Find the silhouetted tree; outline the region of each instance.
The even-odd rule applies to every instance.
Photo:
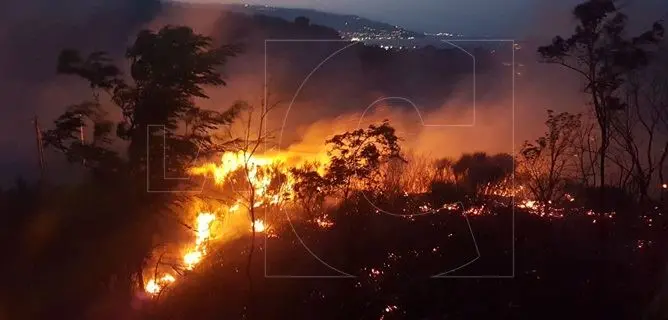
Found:
[[[614,112],[623,108],[624,104],[620,99],[618,91],[623,83],[628,72],[639,68],[647,64],[649,58],[646,45],[655,44],[663,37],[664,29],[658,22],[654,24],[652,30],[646,32],[637,37],[626,39],[625,34],[627,17],[620,12],[614,0],[590,0],[576,6],[573,12],[578,24],[573,35],[566,39],[559,36],[555,37],[550,45],[540,47],[538,50],[543,62],[558,64],[579,74],[585,81],[584,91],[589,95],[591,104],[595,113],[600,133],[599,165],[600,185],[605,186],[605,166],[608,147],[610,143],[610,127]]]
[[[371,125],[366,129],[359,129],[334,136],[326,141],[329,147],[328,153],[330,160],[325,178],[332,188],[339,191],[345,201],[348,197],[353,186],[368,188],[378,181],[378,173],[382,164],[392,159],[401,159],[399,142],[399,138],[395,135],[395,130],[386,119],[381,125]]]
[[[133,288],[143,286],[142,269],[154,246],[154,236],[158,234],[158,219],[170,210],[179,197],[169,191],[178,191],[177,187],[188,184],[187,180],[174,178],[185,177],[186,169],[199,156],[206,156],[226,149],[226,138],[217,136],[216,131],[231,123],[237,112],[236,107],[223,112],[200,109],[195,104],[195,98],[208,98],[203,87],[225,85],[218,68],[239,51],[235,46],[213,47],[211,39],[194,33],[190,28],[167,26],[157,32],[141,31],[125,56],[129,62],[130,77],[126,79],[103,52],[94,52],[84,59],[75,50],[64,50],[58,60],[58,72],[78,76],[88,81],[93,92],[92,100],[72,106],[55,121],[55,128],[44,133],[45,144],[63,152],[69,160],[84,163],[95,174],[100,191],[113,194],[116,214],[94,216],[95,223],[103,230],[96,235],[101,239],[87,239],[94,243],[116,243],[115,250],[106,254],[115,258],[105,281],[129,298]],[[107,94],[117,112],[121,114],[121,120],[116,122],[107,118],[109,112],[99,100],[101,92]],[[93,124],[93,139],[83,142],[79,136],[80,127]],[[117,152],[119,145],[127,146],[126,152]],[[102,191],[107,183],[109,189]]]
[[[666,75],[666,62],[664,57],[663,60],[657,59],[645,70],[631,73],[626,84],[623,88],[625,103],[625,107],[612,122],[613,133],[612,140],[621,151],[620,153],[623,158],[618,162],[623,162],[621,182],[620,187],[624,187],[630,192],[636,195],[641,200],[649,198],[651,191],[655,191],[663,182],[662,168],[668,155],[668,141],[662,139],[668,132],[668,79]]]
[[[580,115],[565,113],[554,114],[553,110],[547,110],[548,118],[545,123],[548,129],[546,133],[533,143],[526,141],[520,152],[522,159],[522,170],[528,177],[528,186],[533,194],[537,199],[545,202],[559,199],[564,195],[557,192],[563,192],[566,182],[565,173],[574,166],[575,142],[577,131],[580,126]]]
[[[453,172],[458,182],[466,188],[468,192],[476,195],[482,192],[482,189],[500,181],[513,172],[513,159],[511,155],[505,154],[498,154],[490,157],[485,152],[478,152],[473,154],[463,154],[453,165]]]
[[[315,166],[306,166],[303,168],[294,168],[290,171],[294,179],[294,182],[292,187],[297,201],[310,218],[314,218],[315,214],[322,210],[325,197],[330,193],[329,186],[326,180],[315,170]]]

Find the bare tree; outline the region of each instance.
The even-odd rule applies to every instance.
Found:
[[[235,104],[237,109],[241,110],[240,118],[244,121],[241,136],[244,138],[238,139],[234,149],[242,164],[240,173],[243,177],[242,187],[234,192],[238,199],[243,199],[239,203],[247,209],[251,220],[251,240],[247,263],[246,273],[249,281],[251,305],[251,314],[254,310],[252,272],[252,264],[255,247],[255,241],[257,230],[257,225],[256,208],[259,206],[258,201],[258,197],[262,195],[257,193],[263,182],[262,175],[269,174],[269,168],[261,168],[256,162],[254,157],[261,151],[260,147],[269,143],[272,137],[271,133],[267,129],[267,117],[269,113],[280,105],[280,101],[270,104],[267,103],[269,96],[265,99],[261,99],[260,107],[241,100]]]
[[[597,141],[594,132],[594,128],[596,125],[592,115],[586,114],[586,116],[580,118],[581,123],[579,128],[576,131],[576,135],[574,143],[575,151],[579,173],[579,180],[581,185],[586,187],[596,184],[596,174],[595,170],[597,165],[597,159],[596,155],[597,151]]]
[[[647,64],[649,56],[644,48],[647,44],[656,44],[663,35],[663,27],[656,22],[651,30],[631,39],[624,38],[624,32],[626,28],[626,16],[620,12],[615,0],[589,0],[575,7],[573,14],[579,23],[573,35],[566,39],[556,36],[551,44],[538,49],[543,62],[557,64],[575,72],[585,80],[584,92],[588,94],[597,120],[600,136],[599,163],[599,177],[602,190],[605,185],[606,173],[605,173],[607,154],[611,136],[611,124],[614,113],[624,107],[619,95],[619,90],[623,83],[628,72],[635,70]],[[601,202],[604,201],[604,192],[601,192]]]
[[[612,122],[613,132],[612,138],[626,159],[626,166],[620,169],[624,177],[622,186],[642,200],[649,198],[652,186],[658,186],[663,183],[662,168],[668,153],[668,142],[665,137],[668,133],[667,116],[668,79],[665,75],[665,63],[658,61],[645,71],[631,73],[624,88],[625,96],[625,108],[619,112]]]
[[[533,143],[525,142],[520,153],[522,157],[521,166],[529,181],[528,186],[533,194],[541,201],[559,200],[564,195],[563,191],[569,173],[576,167],[574,156],[576,151],[575,144],[581,116],[565,113],[554,114],[553,110],[547,110],[548,118],[545,123],[548,129],[546,133]]]

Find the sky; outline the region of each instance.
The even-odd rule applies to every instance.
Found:
[[[3,102],[0,106],[0,187],[19,175],[36,176],[36,151],[32,118],[38,114],[43,125],[48,125],[67,105],[80,100],[87,87],[74,79],[55,75],[55,57],[62,48],[77,48],[83,51],[108,50],[113,54],[119,55],[138,29],[161,13],[152,12],[153,0],[4,0],[0,6],[0,96]],[[569,10],[582,0],[279,0],[263,1],[253,0],[247,3],[277,6],[308,8],[329,12],[357,15],[401,26],[416,31],[461,33],[468,36],[487,36],[519,39],[528,36],[552,37],[557,34],[568,35],[572,28]],[[628,3],[626,10],[631,18],[631,24],[647,29],[655,19],[668,18],[668,0],[622,0]],[[244,3],[241,1],[219,0],[178,0],[182,2],[195,2]],[[203,17],[192,17],[187,23],[199,22]]]
[[[329,12],[354,14],[424,32],[451,32],[474,36],[522,37],[540,35],[544,32],[566,31],[569,26],[567,18],[570,10],[581,0],[280,0],[264,1],[252,0],[248,1],[220,0],[179,0],[185,2],[214,3],[243,3],[290,7],[309,8]],[[641,23],[668,17],[668,0],[624,0],[630,16],[642,16]],[[540,28],[535,27],[540,23]]]

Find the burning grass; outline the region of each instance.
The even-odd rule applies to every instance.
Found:
[[[204,175],[214,180],[213,186],[206,189],[204,195],[193,201],[192,205],[196,213],[192,221],[193,236],[190,241],[179,245],[183,249],[179,263],[159,267],[160,261],[154,261],[144,274],[149,274],[143,290],[152,296],[159,296],[163,290],[178,283],[180,278],[192,271],[211,253],[212,243],[221,243],[250,235],[253,231],[277,238],[288,218],[295,221],[306,221],[324,232],[336,227],[336,221],[326,212],[340,204],[335,196],[327,196],[335,200],[328,206],[321,206],[319,211],[309,215],[300,206],[297,200],[299,196],[295,191],[295,179],[291,172],[292,168],[305,168],[312,159],[304,157],[298,159],[288,154],[273,154],[246,156],[242,153],[226,153],[221,157],[221,161],[204,163],[189,170],[194,175]],[[424,168],[415,168],[415,163],[408,163],[413,169],[403,171],[393,167],[385,167],[378,174],[383,177],[407,182],[406,188],[414,192],[404,191],[400,197],[406,200],[401,206],[406,217],[416,214],[433,214],[444,212],[471,217],[496,215],[500,210],[515,209],[519,212],[547,219],[562,219],[569,215],[578,215],[590,218],[592,223],[614,217],[614,212],[598,213],[578,205],[575,196],[566,193],[565,200],[559,203],[543,202],[531,199],[523,185],[516,186],[510,177],[487,183],[477,188],[479,193],[474,199],[468,196],[457,202],[440,203],[429,198],[435,193],[422,185],[430,185],[407,175],[416,173],[427,174],[431,184],[440,179],[441,183],[457,183],[446,179],[434,161],[426,161],[420,157],[420,164]],[[269,213],[264,219],[251,220],[248,213],[251,209]],[[380,195],[379,201],[383,201],[382,194],[392,194],[382,189],[372,189]],[[221,195],[224,201],[206,201]],[[323,160],[323,155],[315,155],[315,159]],[[320,170],[320,175],[325,175],[326,171]],[[250,193],[254,202],[250,205]]]

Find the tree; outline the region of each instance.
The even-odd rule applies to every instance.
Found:
[[[586,112],[580,119],[580,127],[577,129],[575,143],[577,162],[579,173],[579,183],[583,186],[588,187],[596,185],[596,170],[597,166],[596,145],[596,137],[594,133],[596,125],[595,115],[593,116],[592,112]]]
[[[384,165],[381,171],[383,176],[382,187],[380,191],[388,200],[399,196],[403,198],[405,194],[418,194],[428,192],[431,183],[437,176],[437,169],[434,161],[430,157],[409,152],[401,158],[393,159]]]
[[[307,165],[302,168],[292,168],[291,171],[294,181],[292,188],[295,194],[295,198],[310,218],[314,218],[316,213],[322,209],[325,198],[329,193],[329,190],[327,180],[318,173],[316,169],[318,165]]]
[[[647,71],[632,73],[623,89],[625,96],[625,107],[613,122],[612,126],[614,131],[613,140],[621,150],[627,161],[625,169],[624,185],[619,187],[625,187],[642,200],[650,197],[651,186],[661,186],[664,180],[662,171],[668,152],[668,142],[661,138],[668,133],[668,82],[665,74],[666,62],[659,60],[655,60]]]
[[[111,185],[106,191],[112,193],[118,208],[116,214],[95,216],[97,223],[106,230],[98,241],[105,244],[116,243],[118,269],[109,271],[118,279],[115,286],[131,294],[132,287],[143,286],[142,270],[153,248],[153,237],[159,233],[158,222],[160,215],[169,212],[180,199],[173,192],[188,181],[174,178],[184,177],[189,166],[198,156],[207,156],[227,149],[227,141],[216,133],[231,123],[238,111],[235,107],[223,112],[200,109],[196,106],[195,99],[207,99],[204,86],[220,86],[225,84],[218,69],[239,52],[236,46],[214,47],[210,38],[193,33],[190,28],[167,26],[156,32],[146,30],[139,33],[135,42],[127,51],[125,56],[130,65],[129,77],[122,75],[120,71],[103,52],[94,52],[85,59],[75,50],[62,50],[58,60],[58,73],[78,76],[89,82],[93,94],[92,99],[70,107],[55,122],[55,127],[44,134],[45,144],[63,152],[70,161],[85,160],[85,165],[93,171],[98,186]],[[85,142],[79,138],[79,128],[93,124],[93,139]],[[121,116],[119,121],[108,119],[106,106],[113,106]],[[106,105],[100,102],[100,94],[105,94],[111,103]],[[120,146],[127,146],[126,152],[115,151]]]
[[[596,117],[601,140],[599,148],[599,164],[600,186],[605,187],[605,167],[608,148],[610,141],[610,127],[615,112],[623,108],[624,104],[619,98],[619,90],[629,72],[638,69],[647,64],[649,58],[647,45],[655,44],[663,37],[664,29],[659,23],[655,23],[651,30],[631,39],[625,38],[626,16],[620,12],[614,0],[589,0],[576,6],[573,13],[578,22],[573,35],[566,39],[559,36],[555,37],[550,45],[540,47],[538,50],[543,62],[557,64],[575,72],[585,80],[584,92],[588,95]],[[604,192],[601,192],[602,202]]]
[[[475,195],[482,193],[488,187],[495,183],[498,183],[513,172],[513,156],[501,153],[490,157],[485,152],[478,152],[473,154],[464,154],[453,164],[452,169],[458,183],[463,185],[469,192]]]
[[[580,127],[580,115],[575,115],[564,112],[555,115],[554,111],[548,110],[548,118],[545,123],[548,129],[546,133],[533,143],[526,141],[520,152],[522,159],[522,168],[529,180],[528,186],[539,201],[559,200],[564,194],[556,194],[565,189],[566,179],[565,174],[576,165],[572,156],[576,155],[575,142],[577,138],[577,131]]]
[[[400,154],[399,138],[395,135],[395,129],[389,125],[389,121],[385,120],[381,125],[371,125],[366,129],[359,129],[334,136],[326,141],[329,147],[328,153],[330,160],[325,177],[331,187],[339,192],[345,202],[347,201],[352,187],[369,188],[379,181],[379,171],[382,164],[392,159],[403,159]]]
[[[237,192],[238,196],[243,199],[242,203],[248,210],[251,221],[251,240],[246,269],[246,274],[249,282],[250,294],[250,306],[251,316],[255,311],[255,305],[253,288],[252,269],[253,256],[255,252],[256,224],[258,222],[256,216],[256,208],[264,203],[259,201],[261,196],[266,196],[266,190],[269,186],[264,186],[265,176],[270,181],[284,181],[284,176],[277,177],[278,171],[271,168],[263,168],[255,162],[255,157],[261,145],[268,143],[272,136],[267,131],[266,124],[268,113],[280,105],[280,101],[270,104],[267,102],[270,96],[268,94],[267,97],[262,99],[259,108],[252,104],[241,102],[237,102],[245,117],[243,126],[242,139],[237,140],[234,145],[234,150],[239,157],[242,164],[241,173],[243,175],[244,187],[241,192]]]

